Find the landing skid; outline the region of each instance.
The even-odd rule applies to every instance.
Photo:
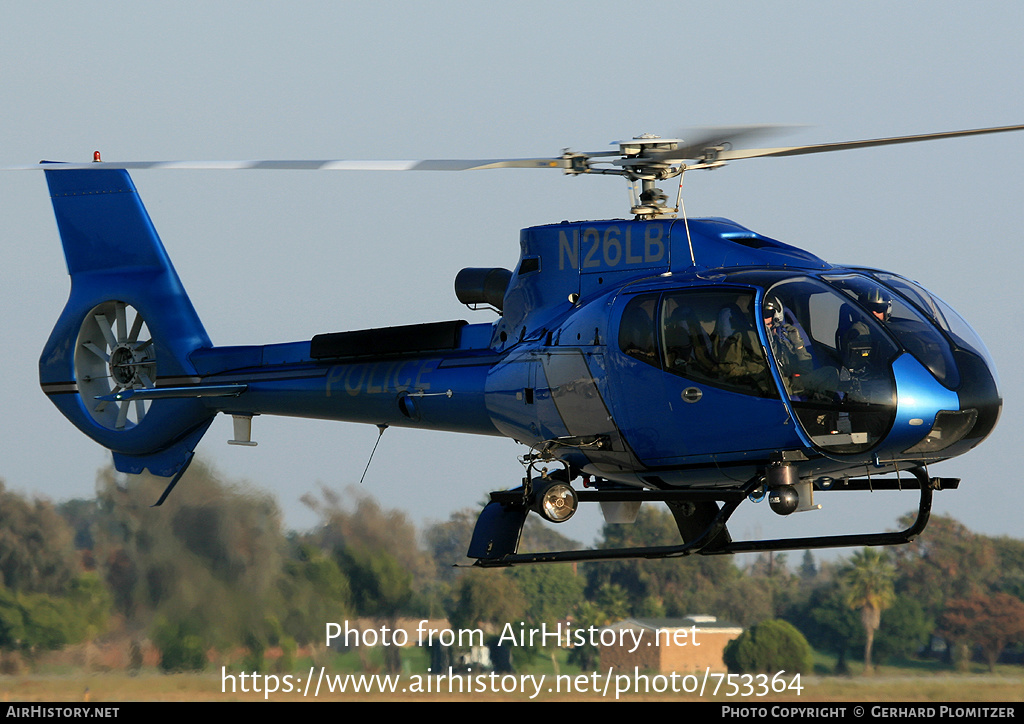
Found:
[[[929,478],[924,468],[911,468],[912,478],[849,479],[818,490],[921,490],[918,513],[914,523],[904,530],[896,532],[839,535],[752,541],[731,541],[726,531],[726,524],[740,504],[764,485],[764,477],[759,475],[738,488],[714,489],[690,489],[678,491],[618,490],[578,490],[579,501],[633,501],[679,503],[722,503],[721,508],[704,531],[691,540],[678,545],[612,549],[563,551],[521,554],[517,551],[523,525],[530,509],[522,491],[505,491],[493,493],[478,521],[468,555],[480,567],[503,567],[517,564],[615,560],[634,558],[656,559],[688,556],[693,554],[712,555],[767,551],[891,545],[911,542],[926,528],[930,515],[933,491],[958,488],[959,478]]]

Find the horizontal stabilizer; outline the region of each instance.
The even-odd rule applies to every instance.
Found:
[[[237,396],[247,389],[247,384],[225,384],[223,385],[206,385],[186,387],[149,388],[124,390],[113,394],[97,396],[96,400],[111,402],[153,400],[159,399],[186,398],[219,397]]]

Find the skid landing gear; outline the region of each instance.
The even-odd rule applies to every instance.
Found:
[[[925,470],[919,467],[908,470],[914,477],[850,479],[833,484],[826,490],[920,490],[918,514],[912,525],[902,531],[749,541],[733,541],[725,527],[729,519],[744,500],[756,495],[766,481],[760,474],[740,487],[658,491],[626,489],[577,491],[579,502],[664,502],[668,504],[679,526],[683,541],[680,545],[611,549],[579,550],[521,554],[517,552],[523,525],[534,503],[530,490],[522,489],[491,493],[491,501],[479,516],[468,554],[481,567],[500,567],[530,563],[613,560],[632,558],[652,559],[678,557],[695,554],[712,555],[784,550],[797,550],[857,546],[897,545],[912,541],[926,528],[930,515],[933,491],[958,488],[959,478],[929,478]]]

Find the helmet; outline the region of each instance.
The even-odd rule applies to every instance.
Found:
[[[784,321],[784,308],[780,300],[776,297],[769,297],[764,300],[762,305],[763,311],[763,319],[767,320],[771,318],[774,324],[782,324]]]
[[[883,321],[888,322],[890,317],[892,306],[891,298],[881,288],[874,288],[860,295],[859,302],[871,312],[877,316]]]

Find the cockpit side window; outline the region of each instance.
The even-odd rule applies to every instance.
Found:
[[[702,381],[731,390],[764,397],[777,397],[777,391],[771,378],[761,342],[755,327],[753,293],[729,291],[720,292],[682,293],[675,297],[676,301],[686,301],[697,306],[706,324],[713,323],[710,339],[713,352],[711,368]],[[673,299],[671,295],[667,295],[667,302]]]
[[[626,355],[688,380],[736,392],[764,397],[778,397],[755,325],[753,293],[743,290],[690,290],[638,297],[630,301],[623,313],[619,331],[619,347]]]
[[[658,300],[658,295],[638,296],[630,301],[623,313],[619,329],[619,347],[626,355],[656,367],[661,367],[656,340],[655,318]]]

